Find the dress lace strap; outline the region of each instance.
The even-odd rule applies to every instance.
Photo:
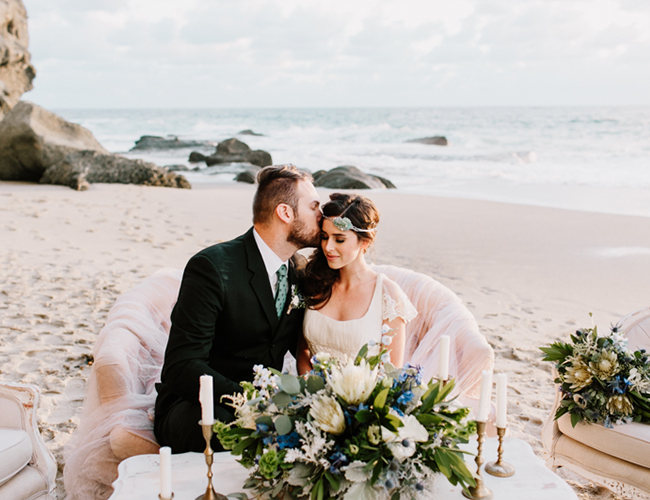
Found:
[[[384,276],[383,282],[382,305],[382,321],[392,321],[397,318],[400,318],[407,323],[416,317],[418,312],[402,289],[394,282]]]

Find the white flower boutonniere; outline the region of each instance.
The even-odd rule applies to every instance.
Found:
[[[289,305],[287,309],[287,315],[294,309],[299,309],[306,308],[306,303],[297,286],[294,283],[291,287],[291,296]]]

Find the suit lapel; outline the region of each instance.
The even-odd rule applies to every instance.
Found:
[[[267,272],[262,258],[254,238],[252,228],[245,236],[244,241],[247,257],[248,268],[252,274],[250,284],[259,301],[266,316],[271,326],[271,331],[275,331],[279,322],[275,308],[275,304],[273,294],[271,290]]]

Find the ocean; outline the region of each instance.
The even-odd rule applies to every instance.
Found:
[[[400,192],[486,200],[578,210],[650,217],[650,107],[598,107],[494,108],[473,108],[255,109],[155,110],[54,110],[68,120],[88,128],[109,151],[147,160],[160,165],[182,164],[194,167],[187,160],[192,149],[129,152],[141,135],[176,136],[182,139],[220,141],[235,136],[253,148],[270,152],[275,164],[292,163],[313,172],[342,165],[354,165],[364,171],[390,179]],[[209,168],[184,174],[193,185],[209,183],[233,183],[237,166]],[[446,136],[449,146],[424,145],[405,141],[437,135]],[[263,136],[236,135],[248,128]],[[206,154],[214,151],[193,148]]]

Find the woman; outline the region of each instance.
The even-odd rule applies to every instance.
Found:
[[[297,369],[300,375],[312,370],[311,358],[314,354],[323,352],[336,357],[354,357],[363,345],[372,341],[381,346],[382,337],[387,341],[382,346],[389,351],[391,363],[395,366],[402,366],[405,342],[405,324],[416,316],[417,312],[399,286],[384,275],[374,272],[366,263],[364,254],[375,239],[379,213],[372,201],[362,196],[332,193],[329,201],[322,206],[323,217],[321,223],[321,244],[310,258],[301,288],[308,307],[303,324],[303,336],[298,345]],[[388,335],[382,336],[382,331],[389,331]]]

